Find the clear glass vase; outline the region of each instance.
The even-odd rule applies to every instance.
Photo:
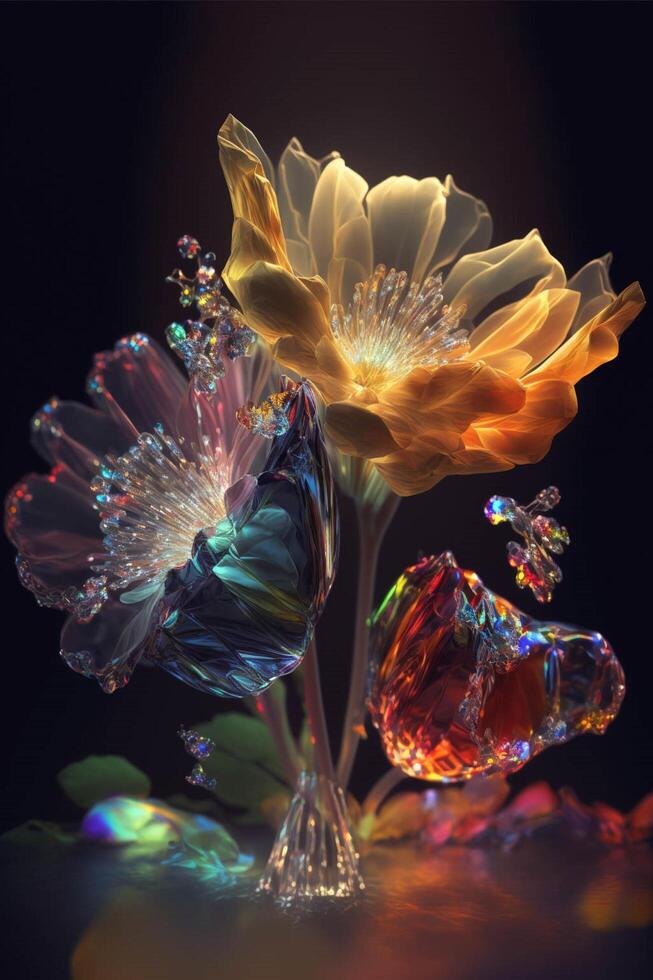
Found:
[[[259,891],[271,895],[279,904],[288,905],[309,903],[316,899],[355,899],[366,886],[359,872],[359,856],[355,846],[344,795],[342,789],[330,779],[315,772],[304,772],[299,775],[294,795],[285,818],[276,838],[264,873],[259,882]]]

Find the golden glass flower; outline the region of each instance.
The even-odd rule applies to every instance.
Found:
[[[372,188],[335,153],[316,161],[293,138],[282,155],[276,173],[254,134],[230,115],[219,133],[220,155],[234,210],[232,253],[223,274],[251,326],[273,345],[277,361],[311,380],[326,402],[327,431],[341,452],[372,461],[395,493],[408,496],[428,489],[448,474],[498,471],[542,459],[555,436],[576,414],[575,382],[618,353],[618,338],[642,308],[645,299],[637,282],[616,297],[608,278],[609,256],[590,262],[568,281],[562,265],[550,254],[537,231],[490,249],[491,218],[483,202],[458,189],[452,179],[391,177]]]

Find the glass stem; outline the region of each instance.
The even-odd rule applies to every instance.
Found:
[[[269,729],[290,786],[294,787],[302,767],[297,748],[288,721],[285,705],[285,699],[277,697],[271,689],[255,698],[256,707],[263,720]],[[274,684],[284,683],[279,679]]]
[[[315,763],[318,774],[327,777],[330,781],[335,781],[335,772],[330,748],[322,695],[316,642],[314,636],[310,643],[304,659],[304,694],[306,710],[315,754]]]
[[[400,499],[392,494],[378,511],[357,502],[359,538],[359,570],[354,631],[354,648],[351,677],[340,753],[337,770],[339,784],[345,789],[348,784],[364,724],[366,691],[369,663],[368,640],[368,620],[373,608],[376,568],[381,544],[386,531],[396,511]]]

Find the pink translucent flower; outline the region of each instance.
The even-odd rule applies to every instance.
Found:
[[[51,467],[49,474],[29,473],[9,493],[6,508],[6,532],[18,551],[17,562],[20,579],[41,604],[68,612],[61,636],[62,657],[72,669],[97,679],[108,693],[126,684],[143,651],[143,644],[168,571],[189,561],[196,534],[227,516],[250,492],[258,456],[266,451],[266,442],[237,423],[236,411],[245,401],[261,399],[270,373],[269,357],[262,351],[233,363],[217,397],[198,394],[157,344],[143,334],[121,339],[113,350],[96,355],[86,388],[94,407],[52,398],[32,419],[32,444]],[[134,456],[135,481],[144,490],[122,503],[117,494],[102,494],[101,469],[107,457],[127,459],[141,445],[140,463]],[[146,434],[160,432],[168,447],[165,465],[149,454]],[[118,535],[119,559],[110,548],[111,537]]]

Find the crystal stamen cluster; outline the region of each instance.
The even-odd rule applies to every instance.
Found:
[[[92,569],[110,577],[112,589],[123,589],[137,582],[141,585],[162,581],[171,569],[184,565],[191,555],[194,540],[201,529],[214,527],[225,517],[224,494],[229,485],[230,475],[220,447],[214,447],[207,435],[202,446],[191,443],[189,453],[184,451],[183,440],[177,441],[165,433],[161,425],[156,425],[153,432],[139,435],[136,445],[122,456],[107,455],[91,485],[100,519],[106,553],[93,556]]]
[[[443,275],[430,276],[421,284],[409,281],[408,273],[378,264],[369,280],[355,285],[353,298],[346,311],[339,303],[331,306],[331,323],[333,332],[346,358],[358,368],[359,373],[356,379],[360,384],[372,387],[389,383],[418,366],[433,367],[456,360],[465,355],[469,349],[468,332],[459,325],[464,309],[453,310],[443,302]]]
[[[257,405],[250,401],[238,409],[236,413],[237,420],[247,429],[252,432],[270,439],[283,435],[288,431],[289,425],[287,410],[296,390],[296,385],[286,379],[287,386],[285,390],[273,393],[269,398]]]
[[[495,495],[487,501],[484,511],[486,517],[494,526],[507,521],[524,540],[524,547],[513,541],[507,544],[508,563],[516,570],[516,583],[519,588],[529,588],[540,603],[551,602],[554,587],[562,581],[562,571],[549,553],[558,555],[563,553],[564,547],[570,543],[570,537],[566,528],[559,525],[555,519],[544,515],[558,504],[561,498],[558,488],[551,486],[539,492],[531,503],[522,507],[512,498]]]
[[[188,308],[195,304],[198,316],[183,323],[173,322],[165,329],[169,346],[183,362],[198,393],[212,394],[216,391],[217,383],[225,374],[224,359],[233,360],[247,354],[255,338],[253,331],[246,325],[240,313],[228,303],[222,294],[223,283],[215,268],[215,253],[203,253],[199,241],[188,235],[183,235],[176,244],[182,258],[197,261],[197,269],[193,276],[186,276],[182,270],[176,269],[166,280],[180,286],[179,301],[182,307]]]

